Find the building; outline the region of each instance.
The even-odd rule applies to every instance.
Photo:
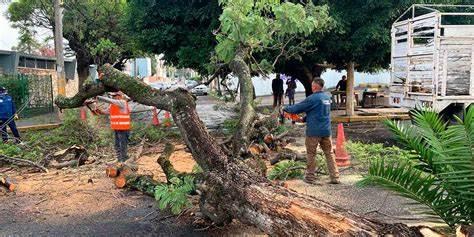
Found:
[[[18,74],[42,76],[51,76],[52,81],[53,97],[55,98],[58,94],[57,74],[55,68],[56,57],[46,57],[35,55],[24,54],[24,53],[14,51],[0,50],[0,75],[3,74],[11,75]],[[76,59],[65,59],[66,89],[66,96],[74,96],[78,91],[79,82],[76,70]]]
[[[151,59],[149,58],[136,58],[132,59],[129,59],[125,65],[125,67],[124,72],[128,74],[133,77],[137,77],[141,79],[148,77],[152,75],[151,64]]]

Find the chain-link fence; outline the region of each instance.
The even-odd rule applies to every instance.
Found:
[[[35,75],[17,74],[15,75],[0,75],[0,86],[7,88],[9,94],[13,99],[17,109],[23,108],[20,113],[20,117],[27,118],[54,112],[53,99],[53,92],[52,79],[50,75]]]

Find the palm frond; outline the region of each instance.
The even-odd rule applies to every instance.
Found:
[[[390,121],[384,122],[388,127],[401,142],[405,146],[418,154],[421,164],[417,166],[412,164],[392,164],[374,163],[365,182],[373,182],[395,191],[401,195],[417,201],[427,206],[449,224],[462,223],[471,224],[474,219],[474,106],[464,113],[464,119],[456,118],[458,124],[449,125],[434,110],[424,109],[413,112],[413,125]],[[426,182],[423,184],[415,184],[407,181],[407,179],[417,182]],[[420,193],[415,192],[419,188]]]
[[[360,185],[375,184],[395,192],[399,195],[416,201],[430,208],[418,213],[433,216],[438,216],[450,225],[453,225],[463,218],[455,211],[460,208],[460,204],[452,197],[446,191],[443,184],[438,182],[437,178],[429,173],[415,169],[412,164],[403,161],[395,163],[391,163],[387,164],[383,159],[376,159],[371,165],[369,169],[368,175],[364,176],[363,180],[359,182]]]
[[[418,156],[419,161],[421,162],[420,167],[422,167],[424,171],[428,171],[429,172],[436,168],[433,162],[433,158],[434,154],[425,143],[421,134],[417,127],[407,124],[403,124],[399,121],[386,120],[384,123],[388,128],[395,136],[400,143],[407,148],[414,151]]]

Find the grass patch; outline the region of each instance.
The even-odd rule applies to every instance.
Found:
[[[388,161],[397,161],[401,159],[406,160],[412,157],[411,152],[400,148],[396,146],[385,146],[379,143],[373,143],[369,144],[360,142],[352,142],[350,141],[346,143],[346,147],[347,151],[351,154],[351,158],[363,169],[367,169],[372,161],[378,159],[384,159]]]

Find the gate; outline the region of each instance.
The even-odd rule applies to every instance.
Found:
[[[8,75],[0,76],[0,85],[8,89],[8,93],[11,95],[18,110],[22,109],[19,115],[24,118],[32,117],[38,115],[50,113],[54,111],[53,98],[53,88],[51,75],[46,75],[18,74],[16,75]]]

